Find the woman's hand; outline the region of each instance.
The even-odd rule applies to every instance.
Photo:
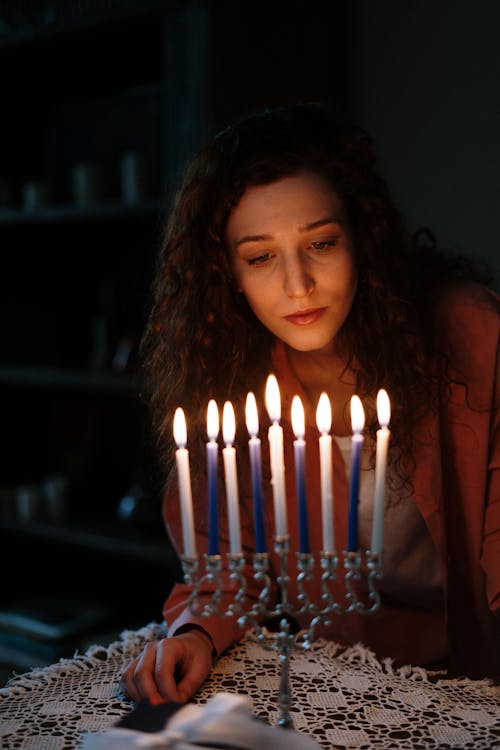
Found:
[[[141,654],[125,670],[119,683],[127,697],[137,702],[146,699],[152,704],[158,704],[168,701],[183,703],[189,700],[201,685],[209,673],[212,666],[212,645],[209,635],[200,629],[193,629],[171,637],[167,637],[156,642],[148,643]]]

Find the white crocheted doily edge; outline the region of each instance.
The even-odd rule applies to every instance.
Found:
[[[167,634],[166,624],[153,621],[138,630],[124,630],[120,635],[120,639],[106,646],[97,644],[90,646],[82,655],[77,651],[72,658],[62,658],[56,663],[43,667],[36,667],[22,674],[14,674],[9,680],[6,686],[0,689],[0,699],[22,694],[51,683],[64,676],[89,670],[115,656],[126,656],[127,652],[134,651],[144,643],[162,638]],[[445,679],[445,672],[434,672],[421,667],[408,665],[395,668],[393,659],[388,658],[380,659],[367,647],[359,643],[349,647],[343,646],[333,641],[320,639],[309,646],[312,651],[322,649],[326,655],[333,658],[338,657],[349,663],[367,664],[388,675],[394,675],[413,680],[420,680],[426,682],[432,679],[442,685],[455,685],[463,687],[470,687],[484,694],[500,695],[500,686],[495,686],[491,679],[475,680],[464,677],[453,679]],[[249,631],[247,637],[254,638],[253,634]]]

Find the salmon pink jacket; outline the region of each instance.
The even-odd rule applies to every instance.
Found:
[[[450,674],[500,679],[500,414],[499,323],[500,298],[491,290],[479,284],[464,282],[443,295],[436,311],[435,326],[439,347],[446,355],[455,384],[439,392],[439,409],[420,424],[416,442],[412,480],[414,501],[425,522],[441,561],[445,611],[441,613],[385,601],[373,617],[356,614],[332,617],[332,625],[317,634],[346,645],[361,642],[381,657],[392,657],[397,663],[430,666],[429,644],[444,635],[448,651],[447,665]],[[284,344],[277,342],[273,355],[273,366],[280,388],[285,455],[288,525],[290,536],[290,565],[294,565],[298,534],[295,480],[293,465],[293,434],[289,418],[293,394],[305,395],[288,364]],[[217,655],[244,634],[235,617],[195,617],[187,605],[191,587],[184,583],[174,584],[162,611],[171,635],[190,625],[200,625],[211,637]],[[322,547],[318,430],[312,418],[306,420],[307,472],[306,478],[311,549],[318,552]],[[241,464],[239,487],[243,551],[247,560],[245,571],[249,604],[258,596],[259,588],[253,577],[252,558],[254,548],[247,446],[238,445],[238,459]],[[336,549],[346,548],[348,491],[342,456],[333,440],[334,518]],[[174,481],[163,499],[163,511],[168,533],[177,551],[181,554],[182,536],[177,486]],[[207,552],[206,485],[201,477],[193,477],[193,489],[198,502],[195,514],[198,553]],[[276,575],[278,561],[273,550],[274,516],[269,474],[264,471],[265,515],[271,570]],[[321,603],[318,566],[309,590],[314,600]],[[225,579],[221,607],[234,599],[234,585]],[[208,601],[214,587],[203,586],[199,596],[200,605]],[[268,455],[267,429],[261,429],[263,463]],[[294,569],[290,583],[290,600],[298,601]],[[340,599],[345,596],[341,576],[332,589]],[[228,550],[227,536],[221,529],[221,553]]]

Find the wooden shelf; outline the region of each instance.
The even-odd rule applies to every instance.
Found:
[[[43,42],[52,42],[59,37],[66,37],[72,34],[95,30],[96,25],[114,24],[132,22],[151,12],[166,12],[175,3],[167,0],[122,0],[104,3],[100,0],[91,0],[85,3],[69,2],[55,4],[59,7],[41,12],[38,4],[30,4],[22,12],[17,6],[13,15],[6,8],[4,12],[5,22],[10,25],[0,35],[0,49]]]
[[[158,533],[150,534],[135,527],[120,527],[120,521],[113,525],[102,526],[98,531],[93,528],[89,524],[75,523],[60,525],[31,521],[19,521],[14,519],[0,518],[0,534],[6,534],[41,539],[52,543],[56,543],[104,553],[114,557],[123,557],[129,561],[133,558],[145,562],[151,562],[172,569],[177,568],[179,564],[178,558],[167,537],[162,541]]]
[[[0,366],[0,385],[23,386],[30,387],[34,386],[50,388],[74,390],[81,390],[95,392],[106,391],[126,393],[134,393],[139,391],[139,382],[126,375],[110,372],[68,371],[49,368],[20,366]]]
[[[112,203],[100,203],[83,207],[73,205],[49,206],[31,211],[24,210],[20,208],[6,209],[0,209],[0,225],[18,225],[42,223],[69,222],[95,220],[124,219],[144,216],[146,217],[163,214],[165,210],[165,202],[159,199],[134,204]]]

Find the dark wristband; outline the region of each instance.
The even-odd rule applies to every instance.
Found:
[[[197,624],[193,623],[186,623],[178,628],[173,635],[173,637],[185,633],[194,631],[198,631],[206,637],[210,644],[212,649],[212,658],[214,661],[217,656],[217,651],[215,648],[211,635],[201,626]]]

